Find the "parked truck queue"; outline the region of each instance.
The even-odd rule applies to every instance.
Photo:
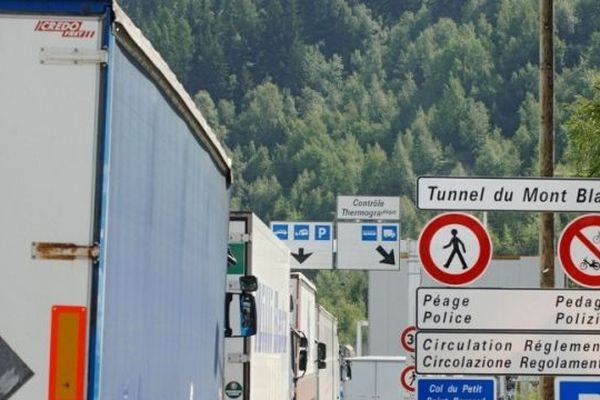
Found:
[[[200,399],[283,400],[339,400],[340,362],[336,318],[317,303],[315,286],[303,275],[290,273],[290,251],[252,212],[230,212],[229,201],[234,165],[207,122],[161,56],[117,4],[111,0],[0,1],[0,53],[2,57],[0,80],[0,176],[4,193],[0,198],[0,248],[3,258],[0,286],[0,400]]]

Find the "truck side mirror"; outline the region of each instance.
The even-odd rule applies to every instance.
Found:
[[[322,342],[318,342],[317,347],[317,358],[319,362],[326,360],[327,356],[327,348],[326,344]]]
[[[351,365],[349,361],[343,361],[341,365],[340,366],[340,377],[342,382],[348,381],[352,379],[352,376]]]
[[[325,361],[319,361],[317,362],[318,368],[319,370],[324,369],[326,369],[327,365]]]
[[[256,316],[256,304],[254,296],[248,293],[242,293],[240,296],[240,308],[241,312],[240,316],[241,324],[241,337],[247,337],[252,336],[256,334],[257,317]]]
[[[307,369],[307,367],[308,355],[306,350],[301,350],[299,353],[298,367],[300,371],[306,371]]]
[[[298,344],[300,348],[302,348],[306,349],[308,346],[308,342],[307,338],[303,336],[299,338],[299,344]]]
[[[255,299],[253,295],[249,293],[227,293],[225,301],[225,337],[247,337],[255,335],[257,328],[256,305]],[[239,315],[239,321],[233,320],[234,325],[231,324],[231,315]],[[239,297],[239,302],[234,302],[233,299],[234,295]]]
[[[239,280],[240,284],[240,290],[243,292],[254,292],[258,290],[258,281],[256,277],[252,275],[248,275],[250,276],[240,276]]]

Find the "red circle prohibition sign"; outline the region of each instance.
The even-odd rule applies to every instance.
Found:
[[[420,235],[419,240],[419,256],[422,264],[427,273],[435,280],[441,283],[455,286],[464,285],[472,282],[481,276],[490,262],[492,253],[492,244],[488,233],[485,228],[477,219],[470,215],[461,213],[445,213],[434,218],[425,226]],[[473,265],[468,268],[462,273],[454,274],[448,273],[443,270],[443,266],[437,264],[432,255],[432,241],[437,231],[449,225],[460,225],[470,230],[477,239],[479,254]]]
[[[415,379],[416,381],[415,366],[413,365],[409,365],[404,368],[401,373],[400,378],[400,383],[404,389],[410,392],[415,392]]]
[[[558,253],[561,264],[566,274],[574,281],[586,287],[600,287],[600,275],[590,275],[584,271],[594,271],[595,267],[585,268],[580,268],[583,264],[582,260],[574,260],[571,253],[572,248],[577,240],[583,245],[586,252],[590,253],[595,259],[600,260],[600,220],[600,214],[588,214],[577,218],[569,223],[563,231],[559,239],[558,246]],[[584,228],[595,227],[595,231],[598,235],[591,238],[582,233]]]

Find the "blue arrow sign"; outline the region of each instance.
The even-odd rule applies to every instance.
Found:
[[[418,378],[416,392],[418,400],[496,400],[495,378],[453,378]]]

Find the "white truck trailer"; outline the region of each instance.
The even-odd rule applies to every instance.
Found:
[[[404,394],[404,390],[401,386],[400,377],[402,370],[406,363],[406,358],[398,356],[365,356],[361,357],[346,358],[346,375],[343,382],[343,400],[383,400],[402,399]]]
[[[290,290],[289,286],[290,266],[290,251],[255,214],[247,212],[232,212],[230,218],[230,250],[234,260],[228,270],[228,294],[240,293],[239,278],[243,276],[255,276],[259,287],[254,294],[256,302],[256,335],[249,337],[235,337],[238,330],[236,323],[240,320],[238,308],[233,303],[227,312],[233,334],[225,339],[225,398],[245,400],[283,400],[291,398],[292,382],[290,367],[291,363],[290,326]]]
[[[294,400],[331,400],[336,393],[334,376],[339,373],[339,365],[337,337],[337,320],[322,307],[317,304],[317,288],[303,273],[295,272],[290,275],[290,290],[292,301],[292,319],[291,328],[292,350],[292,364],[294,387]]]
[[[231,166],[228,157],[192,101],[160,56],[116,4],[108,0],[20,1],[0,0],[0,181],[0,252],[3,256],[0,277],[0,399],[20,400],[181,399],[217,399],[222,396],[224,297]]]
[[[317,335],[319,343],[323,343],[325,347],[326,356],[324,360],[321,364],[322,368],[318,370],[318,380],[317,384],[318,390],[318,400],[338,400],[340,393],[340,358],[338,336],[338,324],[337,319],[322,306],[317,304],[318,331]]]

